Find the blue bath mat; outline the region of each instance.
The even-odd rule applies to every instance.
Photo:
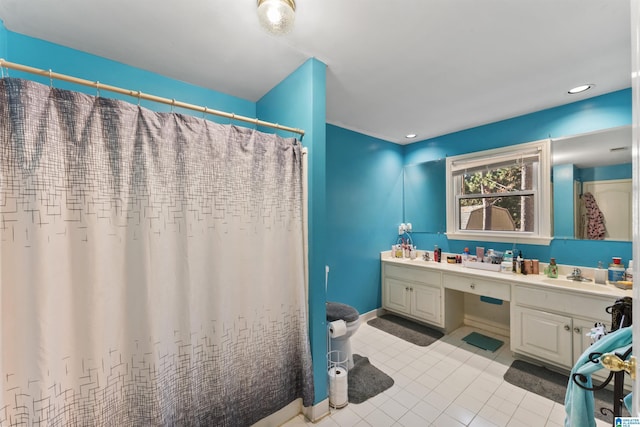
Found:
[[[472,332],[472,333],[462,338],[462,340],[473,346],[489,351],[494,352],[502,346],[504,342],[500,340],[492,338],[476,332]]]

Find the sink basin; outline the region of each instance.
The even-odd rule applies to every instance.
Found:
[[[570,280],[563,277],[552,279],[554,278],[545,278],[540,281],[546,284],[555,285],[569,288],[587,290],[593,290],[602,289],[603,285],[596,284],[592,281],[582,281]]]
[[[567,277],[566,275],[566,280],[568,280],[578,282],[592,282],[592,279],[583,277],[577,277],[569,275]]]

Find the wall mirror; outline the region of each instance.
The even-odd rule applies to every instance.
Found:
[[[552,155],[554,214],[554,237],[559,238],[567,238],[597,240],[631,241],[632,201],[632,175],[631,154],[632,134],[631,125],[599,131],[554,139],[552,138]]]
[[[405,166],[403,178],[404,204],[404,221],[412,223],[413,232],[442,233],[446,232],[446,210],[445,199],[446,187],[445,183],[446,169],[446,163],[444,159],[440,159],[417,164]]]
[[[605,232],[603,240],[616,241],[631,241],[632,197],[631,126],[623,126],[599,131],[557,138],[552,137],[553,203],[554,238],[559,238],[595,240],[589,234],[588,209],[584,194],[589,193],[594,196],[596,204],[604,217]],[[446,233],[445,189],[446,163],[443,159],[405,166],[403,179],[404,203],[404,222],[412,222],[413,232]]]

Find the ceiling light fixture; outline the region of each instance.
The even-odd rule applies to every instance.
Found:
[[[267,31],[273,34],[278,35],[286,34],[292,30],[295,18],[295,10],[296,8],[294,0],[257,0],[259,22]]]
[[[581,85],[573,88],[568,91],[569,94],[577,94],[585,91],[590,89],[596,85],[593,84],[584,84],[586,85]]]
[[[417,137],[417,134],[412,133],[410,134],[405,135],[405,138],[409,139],[413,139]]]

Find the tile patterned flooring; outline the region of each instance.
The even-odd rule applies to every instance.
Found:
[[[475,427],[563,427],[565,414],[564,406],[505,382],[503,376],[513,360],[508,338],[484,332],[482,333],[505,341],[504,345],[494,353],[479,349],[464,342],[462,338],[475,330],[465,325],[427,347],[419,347],[370,326],[364,321],[352,339],[353,352],[368,357],[372,364],[392,377],[396,383],[390,389],[360,404],[351,403],[339,410],[332,409],[331,414],[314,424],[307,421],[300,415],[286,423],[284,427],[314,426],[319,427],[368,427],[398,426],[415,427],[419,426],[452,427],[464,426]],[[611,425],[597,419],[597,427],[605,427]]]

